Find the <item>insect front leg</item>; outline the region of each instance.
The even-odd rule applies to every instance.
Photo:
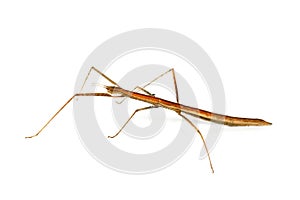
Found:
[[[119,135],[119,134],[125,127],[137,112],[149,109],[156,108],[158,107],[156,106],[147,106],[149,107],[140,108],[134,111],[133,113],[121,128],[116,134],[112,136],[108,136],[108,138],[113,138]]]

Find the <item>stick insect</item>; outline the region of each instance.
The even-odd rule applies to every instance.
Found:
[[[116,134],[107,137],[110,138],[114,138],[119,135],[124,128],[133,117],[137,113],[141,111],[160,107],[168,109],[174,111],[192,126],[199,135],[203,143],[205,150],[207,154],[210,166],[213,174],[214,170],[209,152],[207,145],[203,136],[199,129],[193,124],[191,120],[187,118],[184,114],[187,114],[191,116],[196,117],[208,121],[229,126],[262,126],[271,125],[271,123],[261,119],[236,117],[214,113],[204,110],[184,105],[179,103],[179,98],[177,85],[174,68],[172,68],[157,77],[142,87],[138,86],[131,91],[124,89],[119,85],[111,79],[94,67],[91,67],[85,79],[81,88],[80,92],[75,94],[53,115],[37,133],[31,136],[25,137],[26,138],[32,138],[38,136],[51,121],[76,97],[83,96],[92,96],[113,97],[111,98],[119,97],[123,97],[141,101],[151,104],[151,106],[140,108],[134,111],[133,113]],[[145,87],[146,87],[154,82],[158,79],[167,74],[167,73],[171,73],[175,90],[176,98],[176,102],[169,101],[158,97],[146,90]],[[105,93],[83,93],[81,92],[86,83],[89,76],[92,71],[94,71],[107,80],[113,85],[111,86],[103,85],[107,92]],[[138,91],[145,93],[143,94],[136,91]]]

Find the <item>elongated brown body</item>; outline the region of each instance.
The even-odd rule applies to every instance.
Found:
[[[234,117],[220,114],[214,113],[200,109],[184,105],[166,100],[153,96],[130,91],[123,89],[119,87],[109,86],[104,87],[107,89],[108,93],[112,94],[116,94],[126,96],[131,98],[134,99],[152,104],[159,107],[163,107],[172,110],[176,112],[180,112],[188,114],[193,116],[198,117],[204,120],[211,121],[213,122],[230,126],[263,126],[270,125],[272,124],[261,119],[250,118],[246,118]]]
[[[204,138],[202,134],[198,128],[187,117],[181,114],[184,113],[196,117],[209,121],[230,126],[261,126],[270,125],[272,124],[261,119],[245,118],[235,117],[213,113],[208,111],[180,104],[178,98],[178,92],[174,69],[173,68],[162,74],[147,84],[143,87],[137,87],[148,95],[130,91],[123,89],[115,82],[94,67],[91,67],[86,77],[79,93],[74,94],[44,125],[36,134],[29,136],[24,138],[32,138],[38,136],[43,130],[75,97],[83,96],[87,96],[118,97],[127,97],[154,105],[141,108],[136,110],[122,127],[116,134],[112,136],[108,136],[108,138],[113,138],[117,136],[136,113],[140,111],[158,107],[166,108],[174,111],[191,125],[199,134],[204,145],[209,161],[212,172],[214,172],[210,156],[209,151]],[[177,103],[166,100],[156,97],[144,89],[145,87],[164,75],[169,72],[172,72],[173,79],[175,88],[176,96]],[[107,89],[107,93],[81,93],[81,89],[82,90],[92,70],[96,71],[99,74],[115,86],[102,86]]]

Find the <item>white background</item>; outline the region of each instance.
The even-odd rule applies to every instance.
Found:
[[[1,69],[0,78],[1,96],[0,113],[1,121],[0,160],[0,199],[30,199],[77,198],[98,199],[103,198],[142,199],[171,198],[206,199],[261,199],[266,198],[299,199],[299,154],[300,150],[299,123],[299,74],[297,69],[300,65],[299,56],[300,49],[299,6],[296,1],[260,1],[243,2],[239,1],[220,1],[175,3],[174,1],[110,1],[106,3],[95,1],[85,1],[85,3],[54,1],[44,4],[39,1],[13,1],[0,3],[0,63]],[[231,115],[260,117],[272,122],[273,126],[260,128],[224,128],[222,136],[211,156],[217,173],[211,174],[207,160],[198,160],[199,152],[202,146],[201,140],[195,140],[191,148],[178,162],[162,171],[145,175],[131,175],[119,173],[102,166],[88,154],[78,138],[73,121],[72,106],[68,106],[39,137],[31,140],[25,140],[24,136],[34,133],[57,108],[71,96],[78,71],[86,58],[97,46],[114,35],[134,29],[147,27],[169,29],[184,34],[198,43],[207,52],[214,62],[222,78],[226,96],[226,113]]]

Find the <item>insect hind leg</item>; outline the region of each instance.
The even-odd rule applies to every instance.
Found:
[[[204,138],[202,134],[198,128],[197,129],[196,125],[193,124],[191,120],[190,120],[185,116],[180,113],[178,113],[181,117],[187,121],[199,134],[200,136],[206,151],[209,161],[210,167],[212,171],[213,174],[214,172],[214,171],[212,163],[210,156],[210,154]]]

